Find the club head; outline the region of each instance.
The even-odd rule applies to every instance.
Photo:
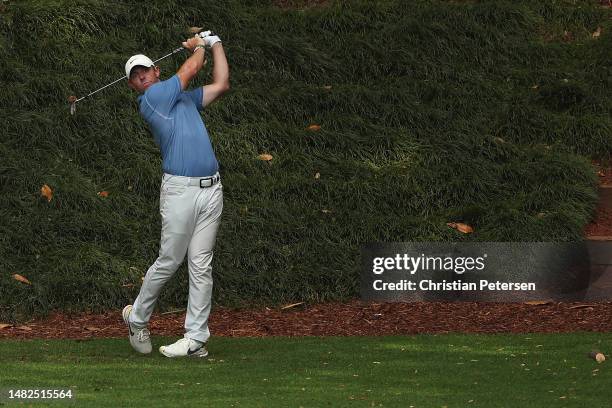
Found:
[[[73,95],[72,95],[68,97],[68,101],[70,104],[70,114],[73,115],[75,114],[76,110],[76,105],[77,97]]]

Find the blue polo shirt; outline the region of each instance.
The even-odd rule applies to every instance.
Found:
[[[182,91],[179,77],[175,75],[168,80],[158,82],[149,87],[144,93],[138,97],[139,110],[141,115],[148,124],[153,134],[156,143],[161,150],[163,171],[169,174],[181,176],[197,177],[212,176],[218,171],[218,163],[213,150],[206,127],[199,113],[202,109],[203,87],[188,91]]]

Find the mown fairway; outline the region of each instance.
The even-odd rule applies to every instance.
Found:
[[[558,335],[428,335],[404,337],[294,338],[215,338],[210,346],[211,358],[199,360],[170,360],[156,352],[150,357],[136,356],[125,339],[102,339],[87,341],[0,341],[0,388],[71,388],[76,396],[77,406],[228,407],[444,407],[606,407],[612,399],[610,384],[612,377],[608,361],[598,364],[586,356],[591,349],[612,350],[612,337],[608,334],[579,333]],[[155,347],[173,340],[154,338]]]

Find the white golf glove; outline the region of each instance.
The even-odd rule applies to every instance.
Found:
[[[208,35],[204,37],[203,38],[208,48],[212,48],[213,45],[219,42],[221,42],[220,38],[216,35]]]

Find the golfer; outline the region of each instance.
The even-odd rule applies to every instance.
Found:
[[[223,195],[218,164],[205,126],[199,112],[229,90],[229,68],[219,36],[196,37],[181,43],[193,53],[183,64],[175,75],[164,81],[160,81],[160,69],[145,55],[133,55],[127,62],[125,68],[129,87],[138,92],[139,112],[148,125],[161,152],[163,171],[160,193],[160,211],[162,223],[159,256],[147,271],[140,292],[133,305],[126,306],[122,313],[129,330],[130,345],[137,351],[146,355],[152,351],[150,333],[147,327],[162,287],[172,276],[187,255],[189,279],[189,290],[184,337],[171,345],[159,347],[160,352],[167,357],[193,356],[206,357],[208,352],[205,346],[210,336],[208,320],[211,307],[213,250],[223,206]],[[190,82],[201,69],[205,61],[205,48],[210,49],[214,62],[212,83],[192,90],[187,90]]]

